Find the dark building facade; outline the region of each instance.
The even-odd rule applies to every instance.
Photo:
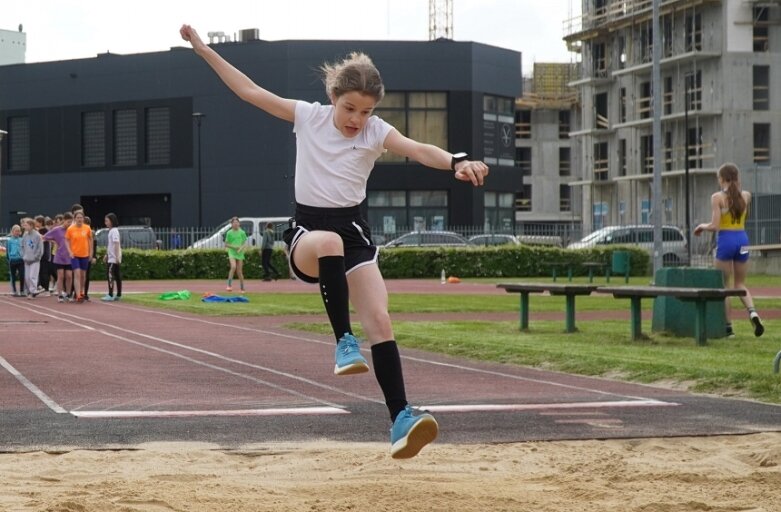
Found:
[[[295,139],[291,126],[237,99],[201,59],[185,47],[163,52],[131,55],[100,54],[96,58],[43,63],[0,66],[0,129],[10,132],[3,144],[0,189],[0,227],[16,222],[19,212],[54,214],[79,201],[100,222],[107,211],[115,211],[123,224],[147,224],[157,227],[215,225],[232,216],[282,216],[292,214]],[[522,189],[521,176],[514,164],[513,107],[521,91],[521,57],[517,52],[475,43],[439,40],[431,42],[301,41],[222,43],[213,47],[254,81],[281,96],[324,103],[327,99],[317,70],[323,62],[337,60],[354,50],[369,53],[383,75],[388,95],[376,112],[408,136],[486,160],[492,167],[486,186],[479,189],[453,179],[451,173],[433,170],[390,154],[382,156],[371,176],[365,209],[373,227],[388,230],[397,226],[433,228],[450,225],[492,225],[512,222],[515,194]]]

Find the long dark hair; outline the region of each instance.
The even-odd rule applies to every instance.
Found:
[[[739,172],[737,165],[730,163],[725,163],[719,168],[718,175],[726,186],[724,192],[727,197],[727,203],[729,212],[732,218],[732,223],[737,224],[745,211],[747,206],[740,189]]]
[[[107,213],[105,217],[109,219],[112,228],[117,227],[119,226],[118,219],[115,213]]]

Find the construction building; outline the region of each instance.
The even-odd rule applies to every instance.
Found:
[[[691,225],[711,219],[709,197],[717,189],[716,170],[725,161],[735,162],[744,172],[743,185],[754,193],[754,209],[780,202],[781,175],[776,168],[781,160],[781,94],[776,94],[781,78],[781,0],[661,0],[660,7],[661,52],[662,192],[663,223],[685,227],[685,175],[690,174]],[[581,214],[585,233],[605,225],[644,223],[652,221],[653,140],[652,136],[653,98],[652,68],[653,40],[652,0],[582,0],[582,15],[566,21],[565,40],[571,50],[580,54],[580,78],[570,83],[579,89],[581,125],[570,134],[580,154],[582,174],[572,195],[582,196]],[[752,243],[778,242],[778,227],[751,231]]]
[[[26,58],[26,35],[23,31],[22,25],[19,25],[18,30],[15,31],[0,29],[0,65],[25,63]]]
[[[533,76],[524,80],[524,93],[516,102],[516,163],[523,175],[522,191],[516,199],[516,231],[525,235],[556,235],[570,240],[573,229],[579,233],[581,221],[581,208],[579,196],[575,197],[570,182],[579,179],[575,170],[580,168],[579,152],[573,149],[579,143],[571,139],[569,134],[579,122],[578,90],[567,85],[578,77],[578,68],[576,64],[558,63],[534,63]]]

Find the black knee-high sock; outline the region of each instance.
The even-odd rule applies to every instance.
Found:
[[[343,256],[327,256],[319,258],[319,280],[320,290],[327,314],[337,341],[346,333],[352,334],[349,313],[349,295]]]
[[[401,363],[399,352],[395,340],[392,340],[376,344],[371,347],[373,364],[376,378],[383,392],[388,409],[391,417],[391,421],[395,421],[397,415],[406,407],[407,403]]]

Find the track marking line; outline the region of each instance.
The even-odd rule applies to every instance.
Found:
[[[82,418],[153,418],[176,417],[194,417],[217,416],[223,417],[240,416],[272,416],[295,415],[320,415],[351,414],[347,410],[336,407],[297,407],[292,408],[247,409],[227,410],[170,410],[166,411],[142,410],[117,410],[95,411],[72,411],[71,415]]]
[[[646,400],[646,397],[614,393],[586,387],[573,385],[542,379],[537,379],[510,374],[493,370],[488,370],[452,363],[441,362],[408,355],[401,355],[401,358],[419,363],[452,368],[468,372],[478,373],[527,382],[549,385],[567,389],[589,392],[605,396],[638,400]],[[149,308],[145,308],[114,304],[101,304],[107,307],[119,307],[140,312],[157,314],[187,321],[204,323],[221,327],[272,335],[305,342],[331,345],[331,343],[311,338],[244,326],[239,326],[206,320],[199,318],[182,316]],[[595,378],[584,376],[576,376],[580,378],[597,380]]]
[[[188,361],[192,363],[248,380],[309,401],[319,403],[326,406],[338,408],[344,408],[344,406],[310,396],[258,378],[186,356],[179,353],[130,339],[101,329],[97,329],[89,326],[81,326],[86,329],[132,344]],[[69,316],[82,321],[90,321],[92,320],[61,312],[59,317],[33,309],[13,304],[16,307],[33,312],[40,315],[58,319],[58,320],[76,325],[81,325],[62,316]],[[160,339],[140,333],[134,333],[140,336],[150,338],[179,347],[211,355],[218,358],[250,366],[249,364],[236,360],[231,360],[218,355],[176,343]],[[107,325],[100,322],[92,321],[100,325]],[[134,332],[124,329],[117,329],[127,332]],[[283,374],[285,372],[275,372]]]
[[[415,407],[418,409],[433,412],[489,412],[512,411],[541,411],[575,409],[587,408],[588,409],[646,407],[660,407],[679,406],[680,404],[672,402],[667,402],[656,400],[628,400],[626,401],[586,402],[558,403],[532,404],[474,404],[452,405],[436,405]]]
[[[60,414],[67,413],[67,411],[59,405],[46,394],[31,382],[2,357],[0,357],[0,365],[8,371],[12,375],[26,388],[49,408],[54,412]]]

